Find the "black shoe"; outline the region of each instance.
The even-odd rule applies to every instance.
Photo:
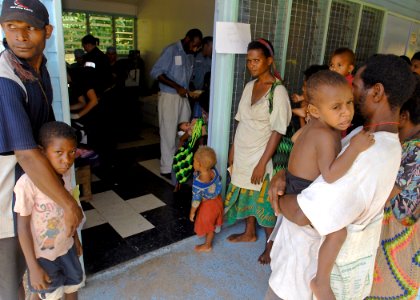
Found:
[[[167,179],[171,180],[172,178],[172,177],[171,173],[160,173],[161,176]]]

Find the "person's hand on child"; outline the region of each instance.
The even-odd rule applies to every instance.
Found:
[[[47,273],[45,271],[41,266],[37,264],[38,265],[33,268],[31,268],[29,272],[30,280],[32,287],[36,290],[44,290],[48,288],[51,282],[51,280]]]
[[[185,132],[187,132],[191,127],[191,123],[187,122],[183,122],[179,124],[179,130]]]
[[[293,110],[292,108],[292,113],[297,116],[299,117],[306,118],[307,116],[307,109],[303,108],[294,108]]]
[[[74,235],[80,223],[83,219],[83,215],[82,210],[74,199],[72,197],[72,201],[68,202],[69,206],[65,208],[64,209],[64,219],[66,231],[66,237],[70,237]]]
[[[269,200],[276,216],[278,216],[282,213],[280,211],[279,200],[280,200],[279,196],[281,196],[285,194],[286,186],[286,181],[285,170],[280,170],[271,178],[268,194]]]
[[[251,183],[254,184],[259,184],[263,182],[265,171],[265,166],[263,163],[259,162],[254,169],[251,178]]]
[[[366,150],[371,146],[373,145],[375,141],[373,133],[371,131],[361,130],[360,132],[351,138],[349,147],[358,153],[360,153]]]
[[[292,95],[291,98],[294,103],[298,103],[304,100],[304,97],[305,96],[301,95],[295,93],[295,94]]]

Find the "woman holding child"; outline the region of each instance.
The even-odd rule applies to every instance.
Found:
[[[271,69],[274,64],[274,53],[272,44],[268,40],[260,39],[252,42],[248,45],[247,60],[247,68],[254,79],[245,86],[235,119],[238,123],[233,144],[229,153],[229,164],[231,168],[231,182],[228,188],[225,203],[225,219],[229,225],[240,219],[246,219],[246,225],[245,232],[238,234],[234,234],[228,237],[229,242],[253,242],[257,240],[256,231],[256,222],[265,229],[267,240],[270,235],[276,222],[276,218],[268,200],[268,184],[273,172],[273,167],[271,159],[282,137],[286,132],[291,116],[291,109],[286,89],[280,84],[278,72],[273,75]],[[272,244],[266,244],[265,250],[259,258],[260,263],[265,264],[270,262],[269,252]],[[270,112],[269,95],[274,83],[273,104],[271,114]]]

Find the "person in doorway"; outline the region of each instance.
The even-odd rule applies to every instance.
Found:
[[[25,173],[17,182],[14,189],[16,196],[16,202],[14,210],[18,215],[17,224],[19,241],[28,267],[29,289],[39,295],[41,299],[63,299],[68,300],[77,299],[77,292],[84,283],[84,273],[78,257],[82,255],[82,246],[76,231],[70,238],[65,233],[65,225],[63,219],[63,209],[37,188]],[[71,193],[70,171],[76,156],[77,138],[74,130],[64,122],[48,122],[41,127],[39,135],[39,142],[41,150],[52,166],[58,178],[62,181],[65,188]],[[43,207],[49,209],[39,209]]]
[[[266,299],[313,299],[309,284],[316,272],[317,257],[322,235],[327,235],[347,226],[347,238],[342,249],[348,256],[337,255],[341,265],[333,267],[345,269],[333,270],[334,275],[331,280],[331,286],[336,298],[345,297],[349,299],[362,299],[369,295],[372,283],[374,259],[378,245],[384,204],[394,184],[401,158],[401,148],[398,137],[398,124],[400,107],[411,95],[414,89],[415,81],[408,65],[396,55],[377,55],[371,57],[357,72],[353,82],[353,92],[355,101],[359,103],[362,115],[368,120],[364,127],[374,133],[375,144],[360,154],[347,173],[340,179],[331,184],[326,183],[322,176],[318,177],[310,186],[297,195],[293,194],[283,196],[285,183],[284,172],[278,172],[271,181],[269,193],[275,212],[283,214],[283,222],[275,239],[271,254],[271,273]],[[351,132],[342,142],[342,152],[346,149],[352,137],[364,129],[360,127]],[[359,268],[344,268],[358,260]],[[340,271],[344,272],[348,277],[344,280]],[[363,283],[349,286],[352,282]]]
[[[204,90],[204,78],[207,73],[211,71],[212,55],[213,41],[213,36],[208,36],[203,38],[202,43],[202,47],[201,51],[197,53],[194,62],[193,72],[190,86],[191,90]]]
[[[101,98],[103,93],[111,87],[113,83],[113,80],[111,68],[107,55],[106,55],[97,47],[98,43],[98,39],[93,36],[89,34],[82,38],[82,45],[86,53],[84,56],[84,60],[85,62],[84,67],[91,72],[90,76],[95,80],[95,90],[98,97]]]
[[[13,188],[16,182],[24,172],[28,175],[38,189],[44,193],[63,208],[67,236],[73,236],[76,229],[82,218],[82,211],[69,193],[63,186],[48,161],[39,149],[35,139],[42,125],[47,122],[54,120],[54,114],[52,108],[52,87],[48,71],[46,67],[46,59],[43,54],[46,42],[51,36],[53,29],[49,22],[49,15],[45,6],[39,0],[3,0],[0,21],[5,37],[4,43],[5,49],[0,56],[0,207],[0,299],[18,299],[18,288],[21,283],[25,265],[22,253],[15,233],[13,207],[14,199]],[[19,298],[24,299],[23,286]]]
[[[288,95],[284,86],[279,83],[279,78],[274,76],[271,69],[274,62],[274,53],[272,44],[268,40],[260,39],[252,42],[248,45],[247,60],[248,69],[254,79],[245,86],[235,119],[238,123],[233,144],[230,149],[228,162],[231,169],[231,182],[228,187],[225,202],[225,219],[227,224],[232,224],[239,219],[246,219],[245,232],[238,234],[234,234],[228,237],[229,242],[253,242],[257,241],[256,230],[256,222],[265,229],[266,241],[271,234],[276,221],[276,217],[268,199],[268,185],[273,172],[272,157],[282,137],[286,132],[291,119],[291,109]],[[259,256],[259,262],[263,264],[269,263],[270,259],[269,255],[272,243],[266,243],[265,251]],[[276,85],[272,94],[272,112],[270,113],[270,104],[269,95],[274,83]]]
[[[201,47],[202,35],[200,29],[192,29],[188,31],[183,39],[166,47],[150,72],[151,76],[159,81],[159,86],[160,90],[158,102],[158,108],[160,139],[161,158],[160,163],[160,172],[164,177],[171,178],[172,162],[177,147],[176,142],[177,127],[179,123],[190,121],[191,109],[188,100],[188,88],[193,69],[194,53]]]
[[[69,68],[74,68],[83,67],[84,65],[84,58],[83,58],[85,53],[83,49],[75,49],[74,52],[74,58],[75,62],[69,66],[71,67]]]

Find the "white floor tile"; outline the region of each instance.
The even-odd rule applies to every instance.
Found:
[[[84,211],[84,212],[86,216],[86,221],[83,227],[83,229],[85,229],[100,225],[108,222],[100,215],[96,209],[90,209],[92,210]]]
[[[134,210],[138,213],[154,209],[158,207],[165,206],[166,204],[162,201],[152,194],[148,194],[143,196],[131,199],[126,201],[129,205],[133,207]]]
[[[142,161],[138,163],[159,177],[163,179],[169,183],[172,184],[171,180],[164,177],[160,175],[160,160],[158,159],[151,159],[153,160]]]
[[[106,192],[95,194],[92,201],[90,203],[99,213],[123,238],[154,228],[154,226],[138,213],[135,210],[135,209],[122,199],[113,191],[106,191]]]

